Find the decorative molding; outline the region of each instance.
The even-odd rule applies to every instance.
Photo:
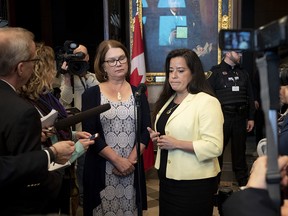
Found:
[[[146,83],[150,85],[156,85],[163,84],[165,80],[165,73],[161,72],[155,73],[151,72],[153,73],[149,72],[151,73],[147,73],[146,76]]]

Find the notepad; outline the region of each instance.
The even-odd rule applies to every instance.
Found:
[[[54,123],[58,116],[58,111],[57,111],[54,109],[52,109],[50,113],[45,116],[41,118],[42,128],[48,128],[54,125]]]

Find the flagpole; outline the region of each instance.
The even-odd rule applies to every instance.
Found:
[[[141,30],[142,24],[142,11],[141,13],[142,5],[141,0],[136,0],[132,3],[136,3],[137,9],[133,18],[133,27],[134,25],[133,32],[133,39],[131,39],[132,43],[131,67],[130,84],[136,87],[140,88],[140,84],[145,84],[146,80],[146,72],[144,50],[143,35]],[[140,118],[142,115],[140,110],[139,98],[135,98],[135,122],[136,134],[135,141],[137,156],[138,161],[137,166],[138,173],[135,173],[138,179],[137,184],[135,181],[135,185],[137,189],[137,196],[138,216],[141,216],[144,204],[144,199],[148,199],[142,195],[144,195],[142,189],[143,184],[145,180],[145,174],[141,172],[143,167],[146,172],[146,167],[153,166],[154,162],[153,142],[151,145],[151,138],[149,142],[147,149],[144,150],[143,155],[140,154],[140,142],[139,137],[141,138],[141,133],[139,134],[140,131],[138,123],[142,121]],[[152,149],[151,154],[147,151]],[[145,89],[145,93],[147,97],[147,92]],[[146,206],[146,200],[145,202],[145,208]]]
[[[138,183],[137,181],[138,189],[138,196],[139,194],[138,206],[137,211],[138,209],[138,216],[142,216],[143,212],[142,211],[142,197],[141,178],[142,180],[141,171],[142,164],[141,161],[141,155],[140,148],[141,136],[140,132],[141,112],[141,105],[140,98],[139,96],[135,96],[136,110],[136,142],[137,158],[138,164],[137,162],[138,170]],[[140,6],[139,8],[140,2],[142,0],[136,0],[136,14],[135,18],[137,15],[139,19],[135,19],[134,17],[134,36],[133,39],[135,36],[135,26],[139,24],[137,23],[136,25],[135,21],[136,22],[140,20],[139,15]],[[142,35],[141,32],[141,25],[140,28],[140,35]],[[134,43],[133,46],[135,45]]]
[[[139,195],[138,210],[138,216],[142,216],[143,212],[142,211],[142,197],[141,178],[141,164],[142,166],[141,160],[140,143],[141,139],[140,130],[141,112],[141,105],[139,96],[135,96],[136,108],[136,145],[138,164],[138,191]],[[138,15],[138,19],[139,17],[139,10],[140,1],[142,0],[136,0],[136,15]],[[138,20],[134,19],[134,22],[141,20],[139,19]],[[141,27],[140,29],[140,33],[142,36],[141,31]],[[134,26],[135,28],[136,23],[135,22]],[[134,28],[134,33],[135,33],[135,29]],[[134,47],[134,44],[133,45]]]

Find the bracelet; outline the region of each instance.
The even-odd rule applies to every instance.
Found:
[[[53,145],[49,147],[53,148],[55,152],[54,157],[54,161],[55,161],[58,155],[58,151],[57,151],[56,147],[54,147]]]

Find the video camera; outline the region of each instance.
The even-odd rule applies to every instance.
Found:
[[[279,96],[280,78],[279,76],[280,60],[286,58],[288,54],[288,15],[278,20],[269,23],[255,30],[248,29],[226,30],[220,30],[219,35],[219,48],[223,51],[256,51],[257,53],[256,64],[259,72],[261,91],[262,106],[265,116],[265,123],[267,142],[267,154],[268,158],[266,179],[267,187],[270,197],[276,205],[279,212],[280,212],[281,200],[280,186],[281,176],[278,167],[277,159],[279,155],[278,150],[279,146],[278,141],[278,127],[277,122],[278,112],[280,105]]]
[[[265,51],[273,49],[277,49],[288,45],[288,36],[287,38],[288,30],[288,15],[278,20],[272,22],[255,30],[249,29],[225,29],[220,30],[219,35],[219,48],[224,51],[230,51],[228,50],[239,51]]]
[[[88,62],[83,60],[85,57],[85,53],[81,52],[74,53],[74,50],[80,45],[75,42],[70,40],[66,40],[63,47],[61,47],[57,52],[56,50],[56,55],[57,71],[61,73],[62,74],[69,73],[73,75],[83,76],[89,68],[89,64]],[[64,61],[67,62],[68,67],[67,70],[62,69],[61,67]]]

